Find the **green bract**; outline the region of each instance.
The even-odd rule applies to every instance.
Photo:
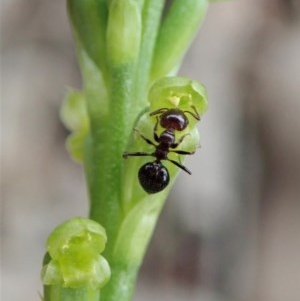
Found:
[[[203,20],[208,7],[208,0],[172,0],[168,13],[163,20],[157,37],[151,71],[151,79],[154,80],[158,79],[163,76],[170,75],[175,75],[180,66],[181,61],[191,42],[195,36],[200,24]]]
[[[60,285],[64,287],[68,287],[75,288],[83,286],[89,286],[96,289],[102,287],[110,279],[110,269],[106,259],[99,254],[104,250],[107,239],[105,231],[103,227],[94,221],[82,218],[74,218],[65,222],[56,228],[50,235],[47,241],[46,246],[51,260],[43,267],[42,273],[42,277],[44,285]]]
[[[69,16],[72,21],[73,28],[76,41],[79,47],[85,49],[89,56],[100,69],[104,71],[106,67],[105,56],[105,39],[107,23],[107,4],[105,0],[67,0],[67,3]]]

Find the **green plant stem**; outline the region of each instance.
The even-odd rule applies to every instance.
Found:
[[[122,65],[118,64],[111,66],[110,71],[109,90],[107,95],[109,106],[107,110],[107,115],[103,117],[103,110],[101,102],[102,95],[95,96],[97,83],[93,84],[93,74],[87,66],[86,60],[81,60],[82,70],[85,80],[85,89],[87,92],[88,109],[91,123],[91,135],[88,143],[86,161],[86,170],[91,204],[90,211],[90,217],[103,225],[106,229],[109,238],[104,255],[109,259],[122,217],[122,211],[120,207],[121,193],[121,184],[123,161],[122,154],[126,146],[129,136],[132,132],[134,120],[143,106],[145,106],[146,101],[142,102],[140,98],[136,94],[146,96],[148,77],[152,53],[163,4],[163,1],[147,0],[143,10],[144,19],[142,47],[139,58],[139,65],[135,60]],[[140,82],[135,82],[135,78],[143,78]],[[139,101],[139,106],[134,105]],[[143,80],[143,87],[140,86]]]
[[[110,301],[120,300],[125,301],[131,300],[136,278],[147,246],[151,237],[155,225],[160,212],[164,203],[164,200],[169,190],[167,189],[160,198],[153,196],[148,196],[146,200],[142,200],[138,205],[134,207],[126,217],[122,224],[111,259],[112,272],[113,276],[105,287],[101,290],[102,298],[101,300]]]
[[[133,117],[129,116],[134,114],[129,112],[130,108],[130,101],[132,97],[133,85],[133,74],[134,66],[129,64],[111,70],[111,87],[109,93],[110,103],[109,112],[109,116],[101,126],[105,128],[105,133],[103,136],[100,130],[93,133],[93,142],[94,158],[98,167],[94,167],[93,177],[97,179],[90,188],[91,205],[90,210],[90,217],[98,222],[105,227],[109,238],[108,244],[104,254],[108,260],[111,253],[121,220],[121,209],[120,205],[121,191],[121,181],[123,162],[122,154],[125,148],[127,140],[131,130]]]
[[[79,61],[84,83],[84,91],[90,124],[90,132],[85,144],[84,163],[90,203],[89,217],[101,224],[106,230],[108,241],[103,255],[109,263],[112,272],[110,281],[101,290],[101,301],[130,301],[137,274],[158,217],[171,185],[163,192],[156,196],[141,195],[141,190],[133,191],[131,198],[126,199],[126,205],[122,204],[125,189],[133,189],[124,187],[123,177],[125,164],[122,154],[126,148],[136,118],[147,105],[147,92],[152,80],[169,73],[169,69],[181,59],[195,33],[195,29],[203,18],[204,8],[200,9],[198,3],[206,4],[206,0],[175,0],[165,22],[159,26],[165,0],[149,0],[139,1],[137,8],[134,1],[122,2],[110,1],[108,7],[104,6],[105,1],[101,0],[97,6],[95,0],[88,0],[91,5],[82,11],[75,5],[84,5],[80,0],[67,0],[75,6],[70,6],[72,22],[76,32]],[[128,13],[136,18],[136,25],[140,21],[137,9],[142,9],[142,30],[141,37],[130,30],[133,43],[127,41],[112,21],[116,20],[125,33],[127,20],[117,6],[127,5]],[[98,35],[93,31],[100,26],[99,38],[93,46],[93,37]],[[172,166],[170,170],[173,181],[178,170]],[[102,7],[99,15],[91,11],[94,6]],[[88,17],[91,12],[93,25],[80,26],[89,22]],[[134,27],[134,22],[129,22],[129,26]],[[116,17],[109,19],[114,12]],[[194,17],[201,11],[201,16]],[[193,6],[197,1],[197,9]],[[169,61],[168,53],[172,54]],[[120,41],[114,44],[114,39]],[[126,47],[122,48],[123,41]],[[104,47],[105,42],[108,48]],[[183,38],[178,37],[183,34]],[[188,30],[183,29],[187,26]]]
[[[146,98],[152,55],[164,1],[146,0],[143,11],[143,31],[140,51],[138,60],[122,65],[111,66],[108,93],[107,97],[109,105],[106,116],[100,119],[101,113],[100,96],[96,97],[92,92],[88,100],[89,113],[91,121],[91,135],[88,143],[85,164],[91,205],[90,210],[90,217],[105,227],[109,238],[104,254],[110,264],[112,272],[111,280],[101,291],[101,301],[130,300],[135,284],[137,274],[142,258],[135,262],[125,262],[117,259],[118,254],[113,255],[117,236],[124,217],[121,205],[121,184],[124,161],[122,154],[126,148],[126,144],[131,133],[134,121],[137,115],[146,104]],[[95,86],[91,87],[90,76],[87,75],[85,89],[94,91]],[[149,234],[150,238],[154,225],[153,225]],[[145,249],[145,245],[136,247]],[[98,100],[99,104],[94,103]]]
[[[137,113],[131,106],[134,91],[133,82],[135,63],[118,66],[111,68],[110,86],[106,94],[98,88],[101,84],[101,74],[85,54],[81,51],[81,67],[84,79],[90,122],[91,132],[86,144],[85,167],[90,200],[90,217],[98,222],[105,227],[109,238],[104,254],[110,264],[112,272],[112,277],[110,282],[103,290],[101,300],[129,300],[134,286],[138,266],[124,268],[125,263],[116,263],[112,255],[119,228],[122,221],[123,215],[121,204],[121,184],[123,161],[122,154],[125,148],[128,138],[131,133],[134,118]],[[103,98],[109,98],[109,108],[103,108]],[[119,291],[121,287],[125,287],[123,291]]]
[[[101,300],[110,301],[130,301],[132,297],[133,292],[135,285],[137,275],[138,267],[134,266],[130,267],[128,265],[112,262],[113,268],[112,273],[114,274],[113,278],[101,291]]]

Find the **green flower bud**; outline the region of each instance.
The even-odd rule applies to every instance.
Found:
[[[133,0],[112,0],[109,7],[109,13],[106,38],[107,40],[107,56],[110,62],[114,64],[124,64],[138,57],[139,52],[142,28],[141,21],[141,13],[139,3]]]
[[[152,65],[151,75],[151,79],[155,80],[163,76],[174,74],[174,70],[177,72],[180,62],[195,36],[200,23],[203,21],[208,5],[208,0],[190,0],[186,1],[180,0],[174,0],[161,25],[157,39]]]
[[[61,119],[66,127],[72,132],[67,139],[66,144],[67,149],[74,160],[82,163],[83,157],[83,149],[85,140],[89,131],[89,119],[86,106],[86,102],[85,97],[83,92],[79,91],[72,90],[67,93],[61,109],[60,114]]]
[[[89,129],[89,120],[87,112],[86,103],[85,97],[83,92],[74,90],[70,90],[65,97],[60,113],[60,116],[65,126],[71,131],[79,131],[83,129]]]

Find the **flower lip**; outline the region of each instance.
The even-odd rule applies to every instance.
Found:
[[[158,80],[154,83],[150,89],[148,97],[150,104],[150,108],[152,111],[163,107],[170,108],[178,108],[183,111],[186,110],[190,110],[191,107],[194,106],[200,115],[204,114],[207,109],[208,105],[207,98],[207,93],[205,87],[201,84],[194,80],[188,78],[182,77],[165,77]]]

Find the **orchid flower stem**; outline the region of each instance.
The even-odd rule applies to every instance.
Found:
[[[148,112],[162,108],[177,107],[184,111],[194,107],[201,116],[207,108],[206,90],[202,85],[190,79],[175,77],[165,77],[175,74],[204,17],[208,4],[208,0],[175,0],[169,9],[165,10],[165,0],[67,0],[69,14],[76,43],[78,58],[83,81],[83,91],[69,91],[61,111],[61,119],[72,132],[67,141],[67,147],[73,159],[83,164],[90,204],[89,218],[103,227],[107,236],[106,246],[95,264],[108,275],[107,262],[111,271],[111,279],[96,291],[84,282],[82,287],[73,287],[79,292],[77,296],[66,281],[66,270],[59,271],[56,260],[48,250],[51,260],[44,264],[45,301],[66,301],[70,300],[95,301],[131,301],[138,272],[161,209],[179,171],[176,166],[166,163],[171,179],[167,188],[156,194],[147,194],[140,186],[137,177],[139,167],[148,159],[139,157],[124,159],[122,155],[126,150],[149,152],[152,146],[134,135],[133,128],[137,127],[148,138],[153,140],[153,130],[157,116],[151,117]],[[184,150],[194,150],[200,141],[195,119],[182,134],[187,136],[181,144]],[[76,248],[71,257],[78,258]],[[49,290],[48,283],[57,285]],[[65,245],[69,244],[71,238],[67,238]],[[84,270],[81,275],[86,275]]]

